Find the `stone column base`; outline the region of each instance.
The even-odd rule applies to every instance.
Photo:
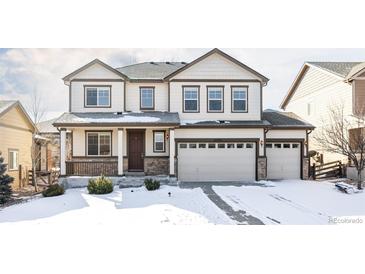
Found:
[[[302,179],[304,180],[308,180],[309,178],[309,158],[307,157],[303,157],[302,166],[303,164],[302,169]]]
[[[265,180],[267,177],[267,160],[266,156],[259,156],[257,162],[257,180]]]

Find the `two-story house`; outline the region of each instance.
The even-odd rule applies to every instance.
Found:
[[[347,163],[347,158],[342,155],[327,152],[312,138],[316,135],[320,137],[322,126],[331,122],[330,115],[330,110],[334,108],[339,108],[343,110],[345,117],[350,117],[362,111],[365,106],[365,63],[357,62],[306,62],[302,67],[281,104],[281,108],[288,111],[292,111],[305,120],[316,126],[316,134],[311,136],[309,143],[309,149],[316,151],[322,154],[321,160],[324,162],[329,162],[337,160],[341,160]],[[359,129],[353,128],[349,133],[350,138]]]
[[[190,63],[180,62],[153,62],[141,63],[119,68],[113,68],[97,59],[75,71],[63,78],[65,84],[69,86],[69,112],[65,113],[53,123],[60,130],[61,142],[61,151],[60,155],[61,175],[96,175],[121,176],[135,173],[149,175],[164,174],[177,177],[180,181],[228,181],[269,179],[308,178],[307,140],[309,132],[314,128],[292,113],[272,111],[264,111],[262,102],[263,90],[269,79],[218,49],[214,49]],[[71,132],[72,138],[71,160],[66,161],[66,130]]]

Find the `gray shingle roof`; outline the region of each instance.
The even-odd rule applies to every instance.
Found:
[[[141,112],[109,113],[65,113],[63,114],[52,124],[57,127],[70,125],[77,126],[87,125],[91,126],[95,125],[96,126],[104,125],[108,126],[139,125],[137,126],[160,125],[179,125],[180,123],[178,113],[160,112]]]
[[[298,116],[295,114],[291,112],[283,112],[272,110],[265,110],[263,113],[263,119],[267,121],[274,127],[288,127],[309,128],[314,128],[314,126],[307,122],[303,120]]]
[[[56,118],[54,119],[53,119],[41,122],[37,124],[37,127],[40,133],[59,133],[59,132],[56,127],[53,126],[53,123],[58,119]]]
[[[131,79],[155,79],[162,80],[168,75],[172,73],[187,64],[184,62],[145,62],[143,63],[135,64],[123,67],[117,68],[115,69],[117,70],[125,75]]]
[[[341,77],[345,78],[353,68],[361,63],[362,62],[306,62],[309,64],[318,67],[335,74]]]

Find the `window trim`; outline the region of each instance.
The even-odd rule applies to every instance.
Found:
[[[166,131],[162,130],[153,130],[153,152],[156,153],[165,153],[166,151]],[[155,138],[155,134],[158,133],[163,133],[163,150],[156,150],[156,148],[155,143],[156,145]]]
[[[113,131],[111,130],[106,130],[102,131],[98,130],[85,130],[85,157],[94,157],[103,158],[101,157],[107,158],[111,158],[113,154]],[[99,134],[101,133],[109,133],[110,135],[110,154],[108,155],[100,155],[100,143]],[[98,133],[98,155],[89,155],[88,152],[88,134],[90,133]]]
[[[20,150],[16,149],[9,148],[8,151],[8,169],[6,170],[11,171],[18,171],[19,169],[19,151]],[[10,162],[11,158],[10,156],[11,152],[16,152],[17,156],[16,161],[17,159],[16,163],[16,167],[14,168],[10,168]]]
[[[110,85],[84,85],[84,108],[111,108],[112,104],[112,86]],[[97,99],[98,97],[98,88],[103,88],[101,87],[107,88],[105,87],[109,88],[109,105],[103,106],[105,105],[88,105],[87,102],[87,89],[90,88],[96,88],[97,90]]]
[[[198,85],[183,85],[182,88],[182,112],[185,113],[200,113],[200,86]],[[197,110],[195,111],[191,111],[187,110],[186,112],[185,107],[185,88],[197,88]]]
[[[248,108],[249,90],[249,86],[247,85],[231,85],[231,113],[248,113]],[[246,88],[246,100],[245,109],[244,111],[238,110],[234,110],[234,95],[233,97],[234,92],[233,89],[236,88]]]
[[[140,110],[155,110],[155,86],[140,86],[139,89],[140,108]],[[152,107],[142,107],[142,89],[152,89]]]
[[[224,111],[224,90],[225,86],[223,85],[208,85],[206,86],[207,106],[207,113],[223,113]],[[209,109],[209,89],[212,88],[221,88],[222,90],[222,97],[221,102],[222,100],[222,105],[221,110],[217,111],[213,110],[213,111]]]

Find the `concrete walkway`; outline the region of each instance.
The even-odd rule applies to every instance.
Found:
[[[213,190],[212,186],[225,186],[229,185],[231,186],[258,185],[257,183],[233,183],[235,182],[229,183],[212,183],[210,182],[198,183],[181,183],[178,185],[182,188],[193,188],[200,187],[210,200],[223,211],[233,220],[242,225],[264,225],[264,223],[259,219],[251,215],[247,214],[247,212],[243,210],[235,210],[228,204]]]

